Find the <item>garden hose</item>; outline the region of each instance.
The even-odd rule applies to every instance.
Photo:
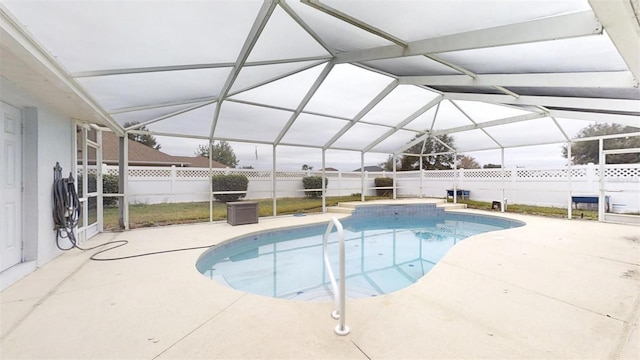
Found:
[[[75,182],[71,172],[68,178],[61,178],[61,168],[58,163],[54,169],[53,200],[53,209],[54,229],[56,232],[56,246],[61,250],[66,251],[75,248],[83,251],[92,250],[107,245],[115,245],[101,250],[90,256],[90,260],[103,261],[120,260],[165,253],[209,248],[215,245],[210,245],[194,247],[173,249],[111,258],[97,258],[97,255],[117,248],[128,244],[128,240],[117,240],[104,243],[88,248],[80,247],[77,242],[74,231],[78,224],[82,213],[80,202],[75,187]],[[60,239],[69,239],[71,246],[67,248],[60,246]]]
[[[68,178],[60,178],[60,171],[56,171],[54,176],[53,193],[53,208],[54,230],[56,230],[56,245],[61,250],[69,250],[77,245],[74,230],[78,225],[81,214],[81,208],[79,199],[75,190],[73,175],[71,173]],[[72,245],[68,248],[63,248],[60,244],[60,238],[68,238]]]

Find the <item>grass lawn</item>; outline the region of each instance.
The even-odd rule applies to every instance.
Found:
[[[550,217],[566,218],[568,209],[556,207],[546,207],[515,204],[508,204],[506,212],[545,216]],[[580,218],[592,220],[598,220],[598,210],[592,210],[574,209],[571,215],[575,218]],[[484,202],[469,200],[458,200],[458,203],[462,203],[467,204],[467,207],[473,209],[488,210],[492,210],[490,202]]]
[[[172,203],[148,205],[144,204],[133,204],[129,206],[130,216],[130,228],[134,228],[200,222],[205,222],[209,220],[209,202],[196,202],[194,203]],[[299,212],[308,213],[321,212],[323,201],[319,198],[282,198],[277,200],[277,215],[295,214]],[[566,217],[566,209],[562,208],[509,204],[507,208],[507,212],[562,218]],[[118,210],[114,207],[105,207],[104,212],[105,230],[118,230]],[[253,200],[259,202],[259,216],[272,216],[272,199]],[[214,201],[213,220],[217,221],[226,219],[226,204]],[[336,206],[338,202],[359,201],[361,196],[326,197],[326,206]],[[572,211],[574,218],[582,218],[592,220],[597,220],[599,214],[594,210],[584,210],[580,209]],[[491,203],[468,200],[459,200],[458,203],[465,203],[471,209],[491,210]],[[366,197],[366,200],[386,199],[385,197]]]
[[[200,222],[209,221],[209,202],[195,202],[193,203],[172,203],[148,205],[144,204],[133,204],[129,206],[130,228],[134,228]],[[300,212],[308,213],[321,212],[322,208],[322,198],[279,198],[277,202],[277,215],[293,214]],[[118,209],[114,207],[104,207],[104,230],[118,230]],[[257,199],[259,208],[259,216],[271,216],[273,212],[273,204],[271,199]],[[226,219],[226,204],[214,201],[213,216],[214,221]],[[361,196],[326,197],[326,206],[336,206],[338,202],[359,201]],[[383,197],[367,196],[365,200],[386,199]]]

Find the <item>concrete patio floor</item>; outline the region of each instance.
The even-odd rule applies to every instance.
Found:
[[[424,278],[406,289],[382,296],[347,301],[346,321],[352,332],[344,338],[333,333],[336,321],[331,318],[332,303],[281,300],[240,292],[207,279],[195,270],[195,262],[204,250],[184,251],[110,262],[89,261],[93,252],[70,251],[1,292],[1,329],[0,358],[130,359],[211,358],[375,359],[472,358],[507,358],[640,359],[640,334],[637,327],[640,310],[640,227],[509,214],[505,217],[526,221],[527,226],[474,236],[456,245]],[[260,223],[233,227],[225,223],[174,226],[101,234],[84,244],[88,247],[112,240],[127,239],[130,243],[103,256],[112,257],[177,248],[216,244],[232,237],[271,228],[326,221],[343,214],[320,214],[301,217],[260,218]],[[482,211],[460,210],[460,212],[490,214]]]

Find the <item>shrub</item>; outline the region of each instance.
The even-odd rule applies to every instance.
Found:
[[[212,189],[214,192],[223,191],[247,191],[249,181],[246,175],[239,174],[232,174],[228,175],[218,175],[212,176]],[[246,192],[244,193],[222,194],[214,194],[214,198],[224,203],[235,201],[246,196]]]
[[[119,180],[117,175],[103,175],[103,194],[119,194]],[[97,191],[97,178],[95,174],[88,174],[89,183],[87,184],[88,188],[88,192],[92,193]],[[118,197],[103,197],[103,206],[111,206],[116,205],[118,201]],[[82,192],[83,180],[82,175],[79,175],[77,179],[78,191],[78,196],[82,198]]]
[[[381,187],[392,187],[393,185],[393,179],[391,178],[383,177],[379,177],[374,179],[375,186],[376,188]],[[376,189],[376,192],[377,196],[392,196],[393,192],[393,189]]]
[[[308,176],[302,178],[304,189],[322,189],[322,176]],[[305,191],[305,195],[310,198],[316,198],[322,196],[322,190],[315,190],[313,191]],[[328,178],[324,178],[325,182],[325,190],[328,183]]]

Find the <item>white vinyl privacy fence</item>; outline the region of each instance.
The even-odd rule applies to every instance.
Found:
[[[530,168],[421,171],[396,172],[397,197],[428,197],[445,198],[447,189],[457,188],[470,191],[470,199],[481,201],[499,201],[504,196],[509,203],[559,207],[567,207],[570,194],[576,196],[586,195],[597,196],[599,192],[599,170],[597,165],[590,164],[582,166],[572,166],[570,174],[567,168]],[[207,168],[153,167],[137,167],[129,166],[129,202],[133,204],[142,203],[146,204],[209,201],[210,175],[227,174],[244,174],[249,178],[249,184],[246,199],[272,198],[272,171],[237,169],[213,169],[211,173]],[[624,165],[605,165],[605,191],[614,212],[640,212],[640,164]],[[325,172],[328,179],[327,196],[341,196],[361,193],[364,184],[364,195],[375,195],[374,178],[379,177],[394,177],[392,172],[365,172],[363,181],[360,172]],[[278,171],[275,178],[276,197],[305,197],[302,178],[309,175],[320,176],[322,172],[310,171]],[[105,174],[118,175],[118,166],[103,166]]]

